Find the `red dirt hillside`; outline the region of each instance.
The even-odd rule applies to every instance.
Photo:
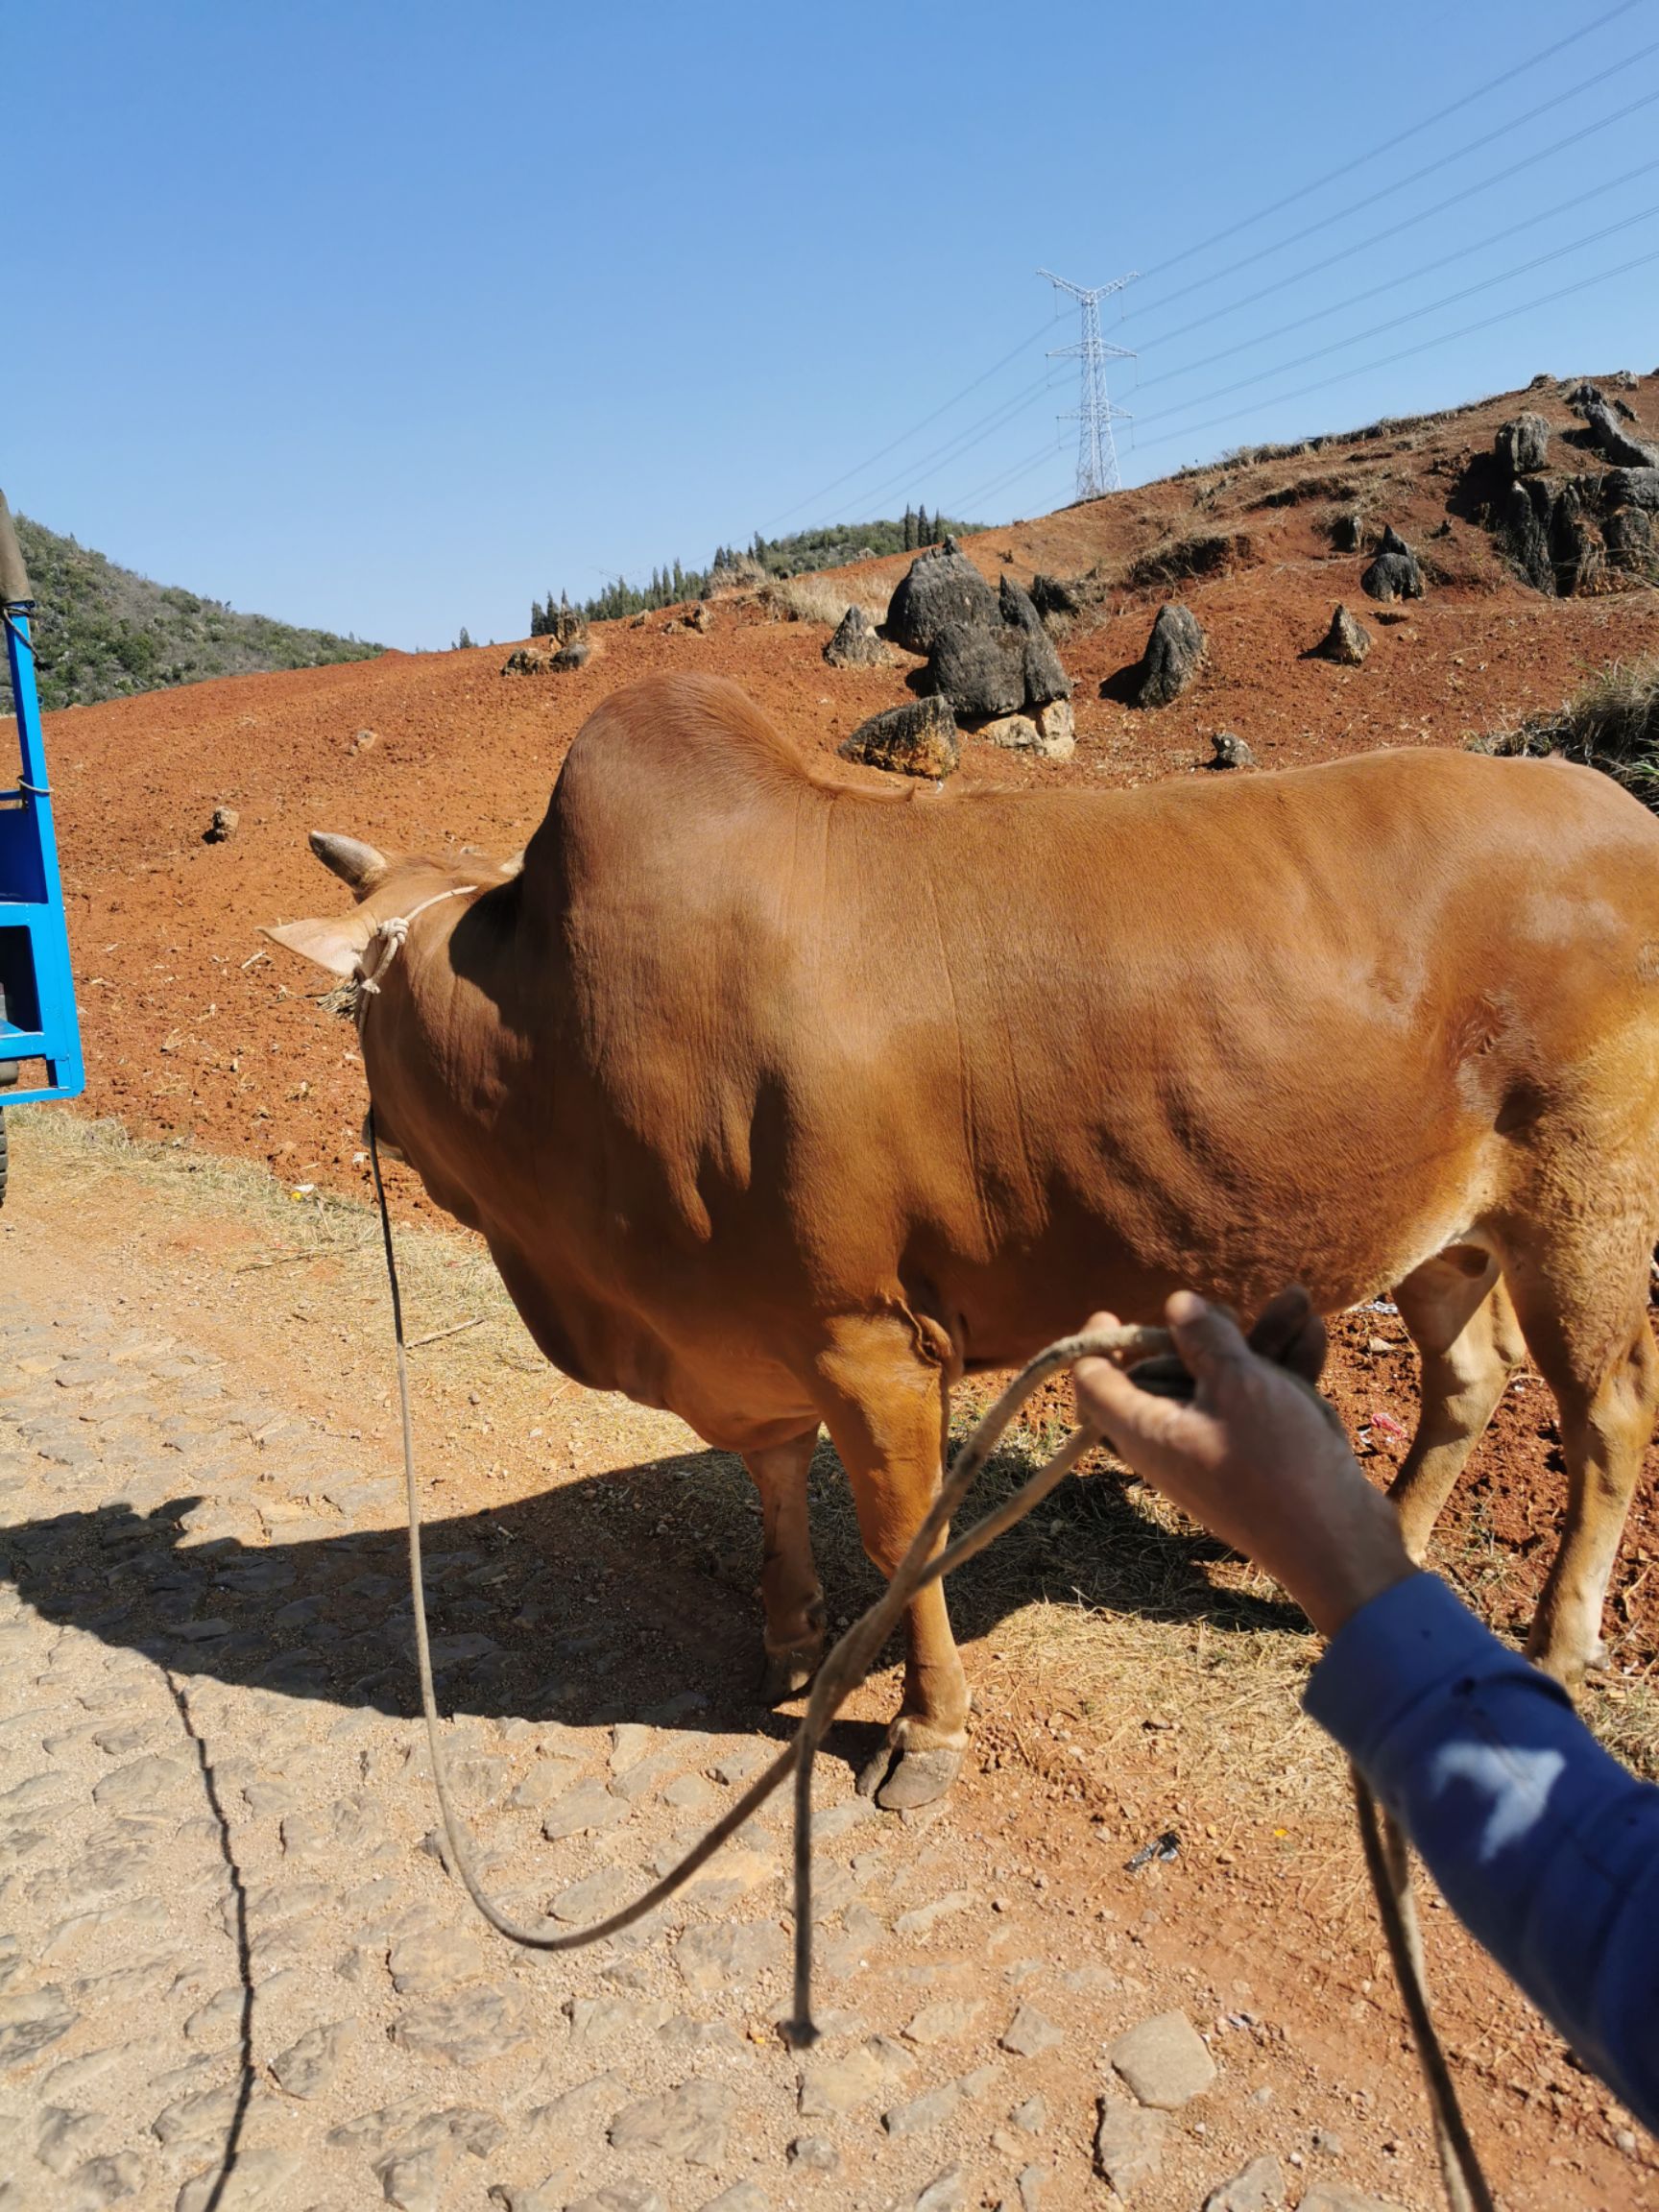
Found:
[[[258,924],[339,907],[343,896],[305,851],[311,827],[355,832],[386,847],[516,849],[539,821],[564,752],[594,704],[618,685],[662,670],[697,668],[731,676],[803,744],[830,749],[866,715],[905,699],[908,669],[832,671],[821,661],[825,625],[771,618],[762,597],[718,601],[707,635],[661,615],[595,627],[593,659],[579,673],[503,677],[505,646],[216,681],[47,717],[88,1068],[87,1106],[151,1135],[186,1133],[301,1179],[353,1186],[363,1094],[349,1029],[307,1001],[320,980],[286,953],[262,958]],[[1659,592],[1642,586],[1593,598],[1549,599],[1519,579],[1468,512],[1498,425],[1529,405],[1564,430],[1576,424],[1554,386],[1431,418],[1221,464],[974,538],[966,547],[986,576],[1125,572],[1164,553],[1177,572],[1198,540],[1231,540],[1220,573],[1110,589],[1097,628],[1080,624],[1061,648],[1076,685],[1077,755],[1064,765],[1027,759],[969,739],[961,773],[972,780],[1130,783],[1196,768],[1221,729],[1243,735],[1265,769],[1386,745],[1461,742],[1559,701],[1605,661],[1659,650]],[[1142,712],[1099,696],[1101,682],[1139,658],[1156,606],[1175,591],[1196,612],[1211,639],[1208,670],[1172,707]],[[1358,591],[1365,554],[1333,554],[1328,528],[1336,511],[1358,511],[1370,528],[1391,521],[1419,553],[1431,579],[1424,600],[1378,611]],[[1337,599],[1360,614],[1376,642],[1357,670],[1301,657],[1322,637]],[[838,573],[853,593],[889,590],[911,558],[901,555]],[[1624,394],[1648,437],[1659,435],[1659,376]],[[237,808],[241,827],[227,844],[202,842],[214,806]]]

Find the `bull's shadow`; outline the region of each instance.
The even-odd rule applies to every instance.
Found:
[[[624,1719],[783,1737],[794,1721],[759,1702],[758,1524],[747,1473],[728,1455],[698,1451],[576,1481],[515,1502],[425,1523],[427,1602],[443,1710],[594,1727]],[[418,1713],[403,1530],[399,1527],[252,1546],[231,1538],[194,1542],[183,1523],[200,1499],[183,1493],[143,1511],[117,1501],[0,1529],[0,1570],[42,1617],[145,1654],[174,1672],[411,1718]],[[1306,1625],[1291,1606],[1215,1588],[1202,1569],[1223,1551],[1206,1536],[1172,1532],[1140,1511],[1113,1475],[1071,1477],[1033,1515],[950,1579],[951,1619],[965,1647],[991,1635],[1009,1615],[1038,1597],[1162,1618],[1203,1618],[1222,1632]],[[828,1445],[812,1470],[814,1543],[832,1618],[850,1618],[879,1594],[880,1580],[862,1553],[845,1479]],[[1028,1468],[1006,1452],[986,1470],[958,1526],[979,1518]],[[843,1723],[827,1748],[856,1766],[877,1747],[874,1723]]]

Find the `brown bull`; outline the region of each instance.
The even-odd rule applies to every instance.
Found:
[[[1597,1653],[1604,1591],[1659,1396],[1645,1294],[1659,1215],[1659,824],[1594,771],[1418,750],[1241,781],[1185,780],[1126,793],[869,783],[799,755],[730,684],[685,677],[640,684],[608,699],[576,739],[519,873],[382,855],[348,838],[313,838],[319,856],[357,892],[355,912],[271,933],[345,974],[387,917],[413,923],[364,1008],[364,1057],[377,1122],[443,1206],[485,1236],[516,1305],[546,1356],[581,1382],[675,1411],[710,1443],[742,1454],[763,1502],[765,1646],[774,1695],[799,1690],[822,1649],[825,1607],[810,1553],[805,1478],[822,1423],[847,1467],[869,1555],[890,1574],[939,1481],[951,1382],[965,1372],[1013,1364],[1098,1307],[1150,1320],[1184,1284],[1250,1309],[1293,1278],[1329,1312],[1391,1288],[1423,1358],[1422,1417],[1396,1489],[1417,1552],[1515,1365],[1529,1351],[1556,1396],[1569,1479],[1567,1525],[1532,1633],[1543,1665],[1573,1682]],[[938,1586],[910,1608],[904,1698],[877,1775],[884,1804],[923,1804],[949,1785],[964,1744],[969,1695]]]

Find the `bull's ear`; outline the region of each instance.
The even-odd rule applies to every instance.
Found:
[[[311,850],[322,863],[361,897],[367,895],[385,878],[389,864],[384,854],[365,842],[342,835],[313,830],[308,837]]]
[[[355,911],[343,916],[302,920],[284,925],[264,926],[261,933],[343,978],[351,974],[376,926],[371,918]]]

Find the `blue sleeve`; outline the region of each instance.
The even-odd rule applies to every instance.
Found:
[[[1591,2067],[1647,2126],[1659,2131],[1659,1788],[1639,1781],[1600,1748],[1557,1684],[1494,1639],[1435,1576],[1419,1572],[1367,1603],[1337,1633],[1310,1679],[1305,1709],[1348,1753],[1412,1839],[1451,1908]]]

